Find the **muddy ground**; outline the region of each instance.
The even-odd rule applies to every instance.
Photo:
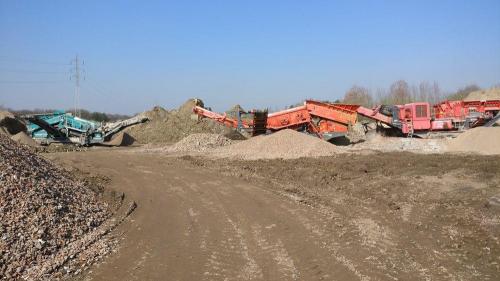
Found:
[[[155,153],[142,153],[134,149],[110,149],[83,152],[53,153],[45,156],[64,164],[110,177],[109,188],[124,192],[128,198],[138,203],[138,209],[116,231],[123,238],[118,251],[77,279],[92,280],[500,280],[500,157],[453,155],[424,155],[405,153],[344,154],[334,157],[314,159],[242,161],[209,159],[188,156],[177,158]]]

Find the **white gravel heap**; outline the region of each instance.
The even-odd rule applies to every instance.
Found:
[[[15,280],[22,279],[28,273],[36,276],[47,273],[56,273],[59,269],[57,265],[74,257],[67,257],[60,254],[67,252],[76,253],[78,249],[71,249],[71,243],[83,238],[104,222],[110,215],[109,207],[99,199],[97,194],[88,187],[84,182],[74,179],[64,171],[15,142],[0,133],[0,276],[8,280]],[[43,275],[48,279],[52,279],[53,275]],[[95,255],[89,253],[89,258],[95,258]],[[46,264],[45,268],[40,268],[40,264]],[[43,270],[40,274],[36,272]]]

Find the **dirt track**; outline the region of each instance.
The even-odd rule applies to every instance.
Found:
[[[499,206],[489,204],[488,198],[500,193],[499,157],[434,156],[405,154],[371,155],[357,155],[351,159],[337,158],[255,161],[210,160],[188,157],[181,159],[117,149],[118,150],[47,154],[47,157],[77,168],[105,174],[111,178],[111,188],[124,192],[139,205],[130,222],[119,227],[124,236],[119,250],[85,275],[84,280],[395,280],[498,280],[500,270],[499,219]]]

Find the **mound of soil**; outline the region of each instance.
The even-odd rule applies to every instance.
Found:
[[[156,107],[152,110],[144,113],[151,121],[134,126],[125,130],[129,134],[138,142],[144,144],[163,144],[174,143],[191,134],[200,133],[229,134],[232,130],[212,120],[206,119],[198,120],[197,116],[193,116],[192,109],[196,103],[196,99],[190,99],[176,110],[168,111],[160,107]]]
[[[226,146],[231,144],[232,142],[231,140],[222,135],[217,134],[201,133],[196,133],[188,136],[178,142],[172,146],[167,148],[167,151],[172,152],[202,152],[216,148]]]
[[[216,150],[217,156],[224,157],[244,159],[250,160],[253,159],[268,159],[279,158],[288,159],[306,157],[310,157],[331,156],[342,152],[342,149],[332,144],[313,136],[312,136],[289,129],[285,129],[269,135],[262,135],[225,147]]]
[[[20,132],[25,131],[26,131],[26,126],[22,121],[15,117],[15,115],[9,112],[5,111],[0,111],[0,132],[2,132],[10,135],[14,135]]]
[[[49,280],[53,279],[51,273],[56,272],[59,266],[74,257],[74,253],[84,249],[72,249],[71,243],[87,237],[110,216],[108,204],[101,201],[98,193],[92,190],[85,182],[72,178],[69,173],[61,169],[5,136],[0,134],[0,272],[0,276],[8,280],[29,279],[40,279],[42,274]],[[87,255],[79,258],[82,263],[94,258],[100,254],[101,249],[94,249],[91,244],[86,251]]]
[[[495,87],[490,89],[475,91],[470,93],[464,100],[466,101],[487,100],[500,100],[500,87]]]
[[[456,138],[449,141],[448,150],[454,152],[470,152],[489,155],[493,155],[500,154],[500,147],[499,143],[500,139],[500,127],[479,127],[477,128],[471,129],[461,134]]]

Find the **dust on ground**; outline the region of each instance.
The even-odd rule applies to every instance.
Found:
[[[499,280],[500,248],[498,239],[500,232],[500,176],[498,169],[500,158],[496,156],[400,153],[340,154],[317,158],[258,160],[217,159],[186,156],[178,158],[156,153],[142,153],[139,148],[93,151],[82,153],[61,153],[48,155],[62,164],[84,170],[105,172],[111,179],[111,187],[124,192],[141,206],[132,216],[130,222],[119,227],[124,233],[123,247],[85,275],[86,280],[158,280],[165,276],[178,280],[350,280]]]
[[[311,207],[324,215],[322,220],[310,224],[311,236],[330,238],[333,252],[342,255],[360,274],[362,280],[410,279],[415,280],[497,280],[500,276],[500,188],[499,157],[474,155],[466,156],[444,154],[376,153],[369,155],[344,154],[314,159],[241,161],[228,159],[215,161],[185,156],[184,160],[202,169],[208,169],[256,184],[294,201]]]
[[[351,152],[365,151],[369,150],[385,152],[395,152],[399,151],[403,152],[424,153],[442,153],[447,151],[447,140],[443,138],[429,139],[393,137],[385,136],[374,132],[368,134],[365,141],[364,141],[346,146],[346,149]]]

